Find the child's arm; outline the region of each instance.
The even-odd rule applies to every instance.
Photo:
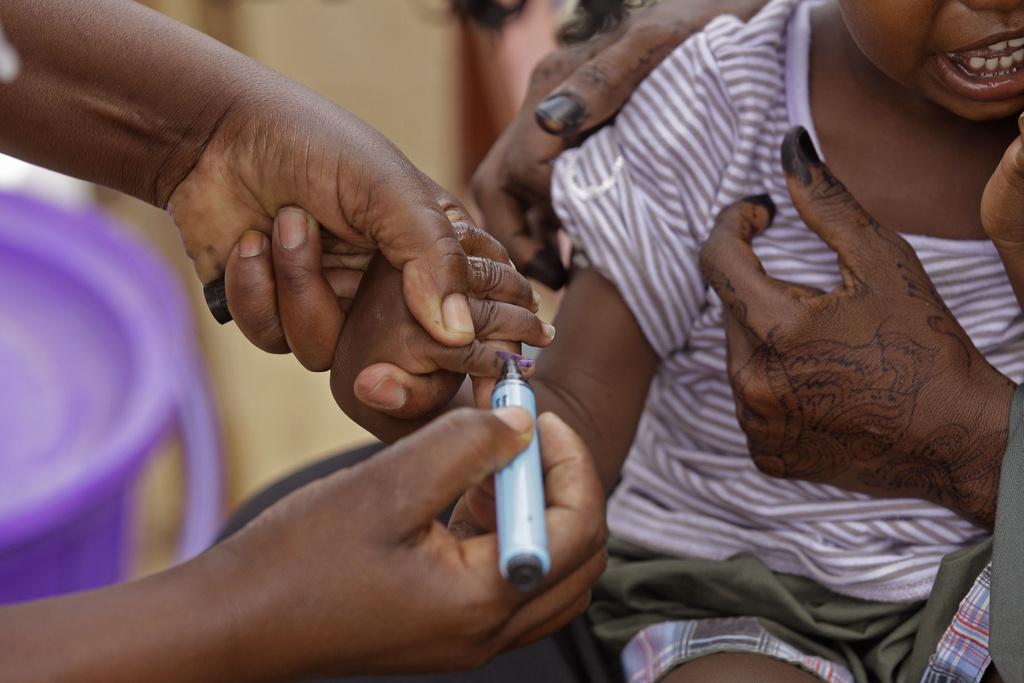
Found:
[[[593,270],[578,271],[568,288],[557,318],[558,338],[541,355],[530,382],[536,393],[539,411],[553,411],[578,432],[592,452],[605,488],[614,484],[633,437],[658,360],[616,287]],[[331,385],[337,402],[349,416],[384,441],[393,441],[421,426],[437,413],[450,408],[464,372],[496,378],[501,366],[497,349],[480,342],[458,349],[444,347],[431,340],[408,312],[398,294],[401,288],[400,273],[379,260],[369,267],[349,315],[332,369]],[[360,403],[352,389],[358,373],[370,365],[383,362],[394,364],[413,374],[429,374],[437,387],[442,408],[421,419],[407,420],[392,417]],[[486,320],[474,320],[478,330],[487,335]]]

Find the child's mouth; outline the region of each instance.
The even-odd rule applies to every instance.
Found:
[[[991,101],[1010,99],[1024,94],[1024,36],[1006,38],[985,46],[939,55],[940,72],[947,84],[960,94],[974,100]]]

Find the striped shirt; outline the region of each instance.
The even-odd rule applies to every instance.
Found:
[[[640,86],[614,122],[556,160],[552,185],[554,205],[566,229],[600,272],[616,285],[660,360],[620,483],[609,504],[609,529],[620,538],[662,553],[721,560],[743,552],[753,553],[776,571],[806,576],[839,593],[870,600],[893,601],[920,599],[928,595],[941,557],[983,537],[984,532],[941,506],[915,499],[876,499],[823,484],[775,479],[759,472],[750,459],[727,377],[722,303],[701,278],[697,254],[721,208],[744,196],[769,193],[779,207],[773,226],[754,241],[755,250],[770,275],[828,291],[840,283],[835,254],[802,223],[788,195],[778,153],[786,129],[802,124],[816,140],[808,96],[810,5],[799,0],[774,0],[749,23],[722,16],[680,47]],[[936,287],[979,350],[995,367],[1017,382],[1024,376],[1024,319],[992,243],[906,235]]]

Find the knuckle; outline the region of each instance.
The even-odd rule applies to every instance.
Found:
[[[478,300],[477,311],[474,321],[478,335],[485,335],[494,331],[498,320],[497,303],[489,299]]]
[[[275,275],[279,287],[286,292],[291,292],[304,290],[311,285],[314,275],[311,269],[307,266],[303,264],[293,264],[286,267],[276,269]]]
[[[463,348],[463,365],[470,373],[481,376],[497,377],[501,368],[501,360],[489,347],[479,342],[475,342]]]
[[[471,270],[475,291],[482,296],[490,296],[500,288],[502,280],[502,272],[498,264],[490,259],[478,258],[471,258]]]
[[[529,86],[531,90],[542,88],[551,83],[554,79],[564,77],[568,69],[566,55],[564,51],[556,51],[548,54],[541,59],[530,73]]]
[[[603,90],[611,88],[615,86],[613,69],[601,54],[579,67],[571,78],[576,84],[586,89]]]
[[[757,469],[764,474],[774,478],[784,478],[786,470],[784,458],[779,454],[759,449],[752,452],[752,458]]]

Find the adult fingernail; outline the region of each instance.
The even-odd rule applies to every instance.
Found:
[[[545,248],[537,253],[534,257],[522,270],[523,274],[534,279],[555,290],[561,289],[566,282],[568,275],[557,251],[552,248]]]
[[[532,419],[529,413],[522,408],[514,407],[504,407],[493,411],[493,414],[517,433],[524,433],[531,429],[532,425]]]
[[[285,209],[280,212],[277,220],[280,242],[285,249],[292,250],[304,244],[307,238],[307,222],[304,214],[301,210],[289,209]]]
[[[554,326],[547,323],[542,323],[542,330],[544,335],[548,341],[553,341],[555,337],[556,331]]]
[[[365,397],[365,401],[378,409],[395,410],[403,407],[407,401],[408,397],[406,389],[392,378],[388,377],[383,379],[372,388]]]
[[[243,258],[248,258],[260,255],[265,250],[265,236],[261,233],[251,231],[244,234],[239,243],[239,256]]]
[[[442,303],[442,310],[443,324],[447,330],[461,334],[475,335],[475,331],[467,298],[461,294],[449,294]]]
[[[550,96],[538,104],[535,110],[535,118],[538,124],[547,132],[558,135],[573,131],[583,122],[586,113],[583,103],[574,95],[562,93]]]
[[[806,128],[796,127],[787,132],[783,142],[781,158],[784,171],[788,176],[798,178],[803,185],[809,185],[812,179],[810,165],[821,163]]]
[[[805,161],[812,164],[820,164],[821,161],[812,139],[809,133],[805,128],[801,128],[798,138],[799,148],[799,152]]]

